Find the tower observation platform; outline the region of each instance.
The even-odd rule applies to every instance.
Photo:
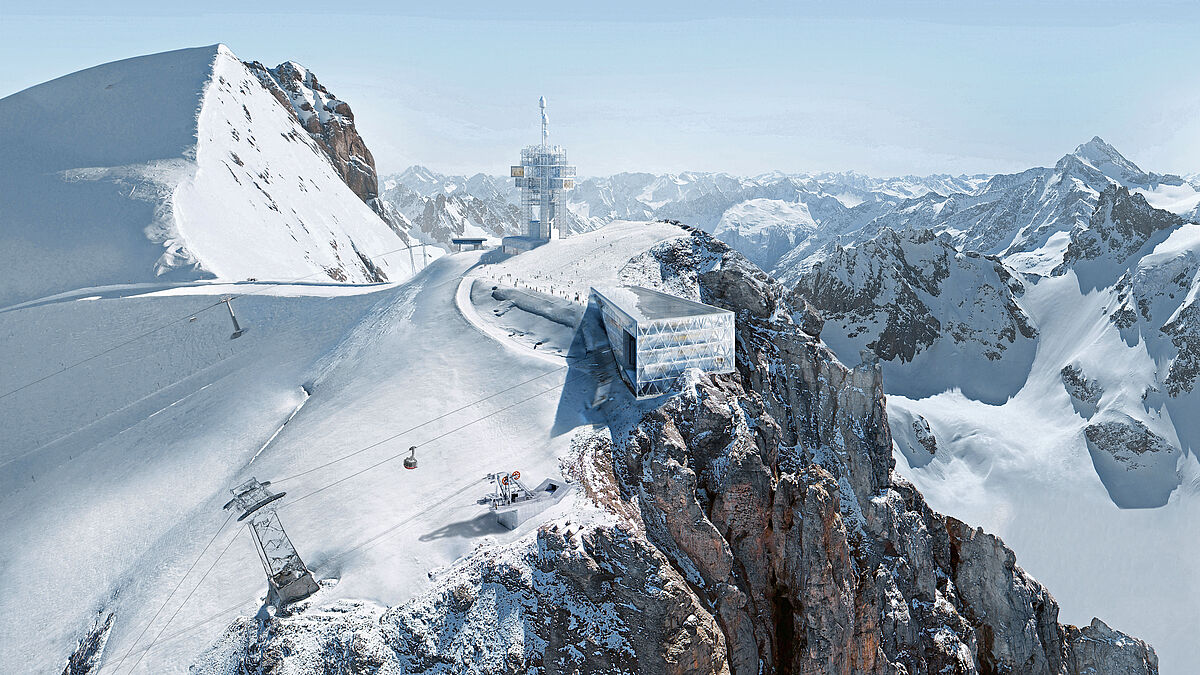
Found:
[[[521,235],[504,238],[502,245],[506,253],[517,253],[529,250],[561,235],[562,218],[566,215],[566,193],[573,189],[576,175],[576,167],[569,164],[565,149],[548,143],[548,117],[546,111],[546,100],[544,96],[539,99],[541,114],[542,133],[540,145],[529,145],[521,151],[520,165],[510,166],[510,174],[520,192],[521,220]]]

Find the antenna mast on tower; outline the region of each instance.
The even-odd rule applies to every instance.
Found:
[[[543,150],[548,145],[548,117],[546,111],[547,103],[545,97],[541,96],[539,99],[539,104],[541,115],[542,134],[541,139],[541,143]]]

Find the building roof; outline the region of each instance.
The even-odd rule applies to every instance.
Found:
[[[669,319],[718,314],[732,314],[727,310],[639,286],[621,286],[617,287],[591,287],[592,292],[636,322],[650,322]]]

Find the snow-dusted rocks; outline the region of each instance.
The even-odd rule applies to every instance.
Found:
[[[1088,378],[1084,373],[1079,365],[1072,363],[1062,367],[1060,374],[1064,387],[1072,399],[1072,404],[1083,418],[1090,418],[1097,412],[1099,402],[1104,392],[1103,387],[1097,382]]]
[[[1097,471],[1116,504],[1126,508],[1142,508],[1163,506],[1180,481],[1177,466],[1180,453],[1171,443],[1152,431],[1141,421],[1121,412],[1107,411],[1083,429]]]
[[[355,669],[381,673],[501,675],[511,673],[620,673],[728,675],[724,639],[711,614],[689,590],[685,581],[654,546],[625,527],[560,522],[542,527],[536,534],[508,546],[485,545],[449,568],[434,574],[435,590],[388,611],[368,603],[343,602],[321,609],[263,621],[250,617],[235,621],[221,638],[192,668],[196,675],[238,673],[238,663],[253,662],[261,675],[322,675],[333,664],[352,664]]]
[[[997,258],[956,250],[947,235],[938,236],[929,230],[883,231],[878,237],[856,246],[834,249],[802,276],[793,293],[810,301],[826,322],[822,336],[848,363],[864,348],[870,349],[900,373],[891,383],[901,393],[934,393],[959,385],[967,395],[989,401],[1002,401],[1021,387],[1032,357],[1038,329],[1019,303],[1026,287]]]
[[[284,105],[324,151],[347,186],[376,212],[403,239],[407,240],[410,225],[403,217],[379,198],[378,178],[373,157],[354,125],[354,115],[348,103],[338,99],[321,84],[313,73],[299,64],[289,61],[269,69],[257,61],[244,63],[271,94]]]
[[[1150,206],[1142,194],[1131,194],[1126,187],[1113,185],[1105,189],[1100,195],[1094,211],[1086,224],[1077,225],[1073,231],[1061,265],[1054,272],[1060,274],[1068,267],[1073,267],[1081,274],[1081,262],[1103,260],[1115,269],[1121,269],[1133,254],[1146,245],[1157,233],[1179,227],[1184,221],[1180,216]]]
[[[408,272],[385,261],[365,262],[404,243],[346,184],[321,147],[298,121],[225,46],[216,45],[129,59],[87,69],[0,99],[0,181],[5,186],[0,214],[0,266],[6,271],[0,301],[4,305],[88,286],[159,280],[294,278],[312,274],[339,281],[376,281]]]

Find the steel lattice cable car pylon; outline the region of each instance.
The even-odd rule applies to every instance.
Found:
[[[225,510],[237,505],[243,512],[238,521],[250,519],[250,529],[268,580],[268,603],[280,607],[312,595],[320,588],[309,570],[299,556],[283,528],[275,509],[268,506],[284,496],[283,492],[276,494],[266,489],[270,481],[260,483],[253,477],[230,491],[235,497],[224,506]]]

